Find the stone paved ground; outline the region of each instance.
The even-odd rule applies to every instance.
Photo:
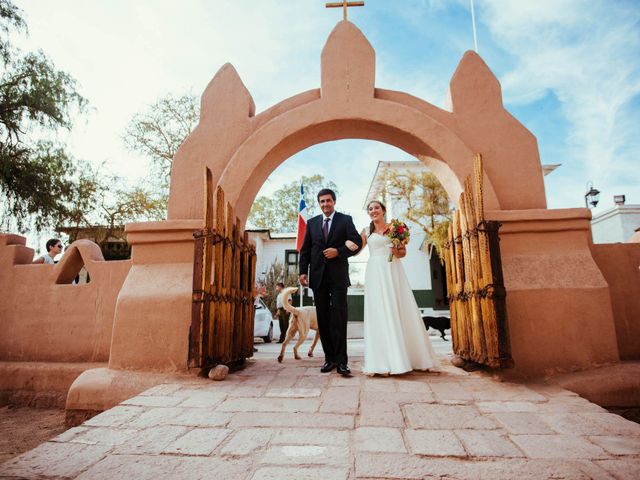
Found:
[[[157,479],[231,479],[256,480],[287,479],[314,480],[447,478],[452,479],[640,479],[640,426],[611,413],[564,389],[537,384],[524,385],[500,382],[481,372],[466,373],[449,365],[444,356],[442,373],[414,373],[398,377],[366,377],[356,373],[351,379],[319,372],[320,358],[297,361],[287,358],[282,365],[274,360],[276,345],[263,346],[245,370],[230,375],[223,383],[193,378],[178,384],[161,384],[0,466],[0,478]],[[352,356],[351,366],[355,373],[360,366],[362,358]]]

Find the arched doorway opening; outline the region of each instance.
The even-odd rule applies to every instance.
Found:
[[[240,221],[246,221],[251,206],[261,187],[278,166],[295,154],[313,146],[336,140],[353,139],[375,140],[398,148],[426,165],[438,179],[454,203],[463,191],[458,171],[469,175],[474,153],[457,137],[440,125],[430,125],[437,131],[437,135],[424,125],[414,130],[409,126],[401,128],[406,119],[400,114],[395,125],[388,121],[363,119],[356,116],[316,123],[315,112],[308,112],[306,121],[299,122],[302,112],[295,111],[296,124],[291,124],[289,118],[278,118],[248,138],[237,150],[222,173],[217,185],[223,188]],[[497,208],[499,204],[492,185],[488,180],[487,203],[491,208]],[[436,140],[428,143],[422,137],[434,134]],[[389,112],[390,117],[394,116],[394,112]],[[381,108],[385,110],[389,107],[385,105]],[[427,131],[421,132],[424,127]]]
[[[336,209],[351,216],[358,231],[367,229],[370,221],[365,206],[371,200],[381,200],[387,205],[387,220],[397,218],[407,223],[411,230],[411,239],[403,265],[417,303],[424,316],[448,316],[445,269],[431,243],[430,233],[435,231],[430,218],[424,217],[424,212],[434,211],[430,204],[446,205],[448,210],[436,210],[432,220],[437,224],[450,221],[452,203],[443,189],[426,166],[404,151],[384,143],[367,140],[339,140],[315,145],[295,154],[277,167],[260,189],[253,213],[249,215],[246,226],[250,236],[256,243],[257,260],[256,279],[266,304],[275,308],[275,283],[282,280],[287,287],[297,285],[297,259],[296,242],[297,216],[300,197],[300,178],[305,175],[310,183],[305,184],[306,201],[310,216],[320,214],[314,194],[323,186],[335,187],[338,195]],[[366,248],[362,253],[349,259],[351,284],[348,299],[350,322],[362,322],[364,310],[364,275],[369,253]],[[434,191],[427,189],[435,183],[439,188],[435,193],[445,200],[433,199]],[[321,176],[324,183],[309,179],[315,174]],[[362,327],[361,325],[352,325],[355,336]],[[311,297],[305,297],[306,303],[311,304]],[[296,275],[287,275],[293,269]]]

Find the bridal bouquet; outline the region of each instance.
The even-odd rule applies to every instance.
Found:
[[[390,239],[394,247],[405,245],[409,242],[410,231],[406,224],[401,221],[396,219],[392,219],[390,223],[388,228],[384,231],[384,235]],[[389,256],[388,260],[390,263],[393,259],[393,252]]]

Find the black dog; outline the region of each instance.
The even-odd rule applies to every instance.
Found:
[[[448,341],[445,336],[445,330],[451,328],[451,323],[450,318],[446,317],[439,317],[423,316],[422,318],[425,325],[426,329],[432,328],[439,331],[443,340]]]

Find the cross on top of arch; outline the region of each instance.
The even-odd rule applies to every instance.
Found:
[[[330,2],[325,4],[325,8],[336,8],[343,7],[343,18],[346,22],[347,18],[347,8],[350,7],[364,6],[366,2],[362,1],[350,1],[344,0],[341,2]]]

